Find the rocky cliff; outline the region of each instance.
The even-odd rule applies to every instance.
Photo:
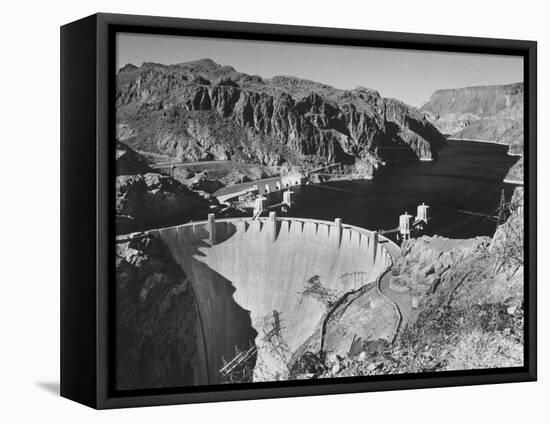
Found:
[[[515,155],[522,156],[524,148],[524,87],[523,82],[506,85],[468,87],[459,89],[443,89],[434,92],[429,100],[420,109],[439,130],[457,139],[490,141],[502,143],[509,145],[509,153]],[[506,179],[523,181],[523,158],[511,170]]]
[[[303,165],[336,162],[353,163],[357,160],[390,159],[397,157],[431,159],[438,145],[444,142],[444,138],[436,128],[415,109],[397,100],[383,98],[375,91],[360,87],[353,90],[341,90],[319,83],[293,77],[279,76],[269,79],[237,72],[233,67],[220,65],[208,59],[172,65],[145,63],[140,67],[126,66],[117,73],[116,103],[117,107],[117,138],[135,149],[191,161],[228,159],[253,163],[275,165],[284,163]]]
[[[464,115],[469,114],[473,117],[483,118],[495,116],[503,110],[512,109],[517,105],[523,105],[523,95],[524,91],[523,82],[505,85],[481,86],[470,87],[455,89],[443,89],[435,91],[429,100],[419,109],[422,111],[428,111],[438,118],[456,113]]]
[[[116,164],[115,168],[117,176],[122,175],[135,175],[153,172],[153,171],[149,166],[145,158],[121,142],[116,141],[115,156]]]
[[[178,223],[183,223],[194,218],[205,218],[208,212],[215,201],[204,197],[193,191],[172,177],[158,173],[151,169],[144,158],[130,148],[119,142],[116,147],[116,187],[115,191],[116,211],[116,233],[125,233],[147,229],[160,226],[167,226]]]
[[[143,238],[118,243],[116,249],[116,347],[117,351],[116,384],[118,389],[143,389],[195,385],[205,381],[199,372],[201,356],[197,339],[201,339],[198,309],[193,291],[188,280],[178,265],[173,262],[169,252],[163,243],[152,238]]]

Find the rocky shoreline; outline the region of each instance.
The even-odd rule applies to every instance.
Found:
[[[441,131],[456,140],[490,142],[509,145],[509,155],[519,156],[520,160],[511,168],[505,180],[523,180],[524,128],[524,87],[523,82],[505,85],[469,87],[458,89],[445,89],[434,92],[429,100],[421,106],[420,111]]]

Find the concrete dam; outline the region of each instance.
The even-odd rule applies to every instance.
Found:
[[[302,295],[307,280],[317,275],[325,288],[340,292],[346,292],[361,286],[344,286],[342,275],[359,272],[363,275],[361,285],[373,282],[392,265],[391,252],[396,246],[385,237],[365,229],[344,224],[338,218],[333,222],[319,220],[277,217],[272,212],[268,218],[237,218],[216,220],[212,214],[207,221],[189,223],[178,226],[149,231],[148,235],[159,238],[167,245],[173,257],[190,280],[196,297],[200,316],[200,334],[197,347],[202,361],[197,379],[202,384],[216,384],[223,380],[219,370],[240,351],[245,351],[255,346],[256,360],[253,378],[257,381],[285,378],[289,356],[312,335],[326,312],[325,306],[316,299]],[[274,310],[280,319],[281,336],[287,348],[287,356],[283,357],[261,344],[272,325]]]

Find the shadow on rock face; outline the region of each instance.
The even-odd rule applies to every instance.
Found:
[[[225,362],[233,358],[237,350],[246,350],[252,345],[257,334],[252,328],[249,313],[236,304],[233,298],[233,284],[193,257],[203,243],[198,243],[186,250],[185,266],[179,264],[181,256],[175,257],[162,239],[147,237],[117,243],[116,284],[116,387],[121,390],[175,387],[220,383],[219,370]],[[197,284],[206,284],[213,291],[196,293]]]

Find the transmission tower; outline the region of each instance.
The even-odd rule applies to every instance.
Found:
[[[509,206],[506,201],[505,196],[504,189],[502,189],[501,192],[501,197],[499,205],[496,212],[497,218],[497,227],[505,223],[508,217],[509,213]]]

